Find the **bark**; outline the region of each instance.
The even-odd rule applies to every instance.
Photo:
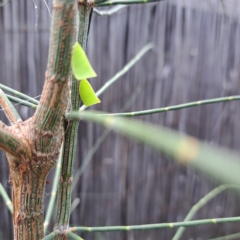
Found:
[[[77,2],[73,0],[55,0],[53,3],[53,18],[52,23],[49,56],[44,86],[41,99],[37,109],[33,117],[24,122],[15,120],[12,112],[5,112],[15,124],[10,127],[0,124],[0,146],[6,153],[10,169],[10,181],[12,185],[12,191],[14,235],[14,240],[38,240],[43,238],[43,234],[44,206],[43,201],[46,178],[50,170],[56,163],[59,155],[60,147],[63,141],[64,129],[64,115],[67,108],[70,97],[70,80],[69,82],[70,71],[71,53],[75,38],[76,32],[76,24]]]

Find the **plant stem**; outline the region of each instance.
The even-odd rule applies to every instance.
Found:
[[[238,239],[236,240],[240,239],[240,233],[236,233],[234,234],[228,235],[221,237],[213,238],[208,240],[234,240]]]
[[[198,220],[183,222],[168,223],[148,224],[141,225],[123,226],[116,226],[96,227],[81,227],[83,226],[69,228],[73,232],[77,231],[88,232],[100,232],[121,231],[126,231],[147,230],[157,229],[168,228],[172,228],[184,226],[185,227],[189,227],[202,225],[209,224],[216,224],[225,223],[236,222],[240,222],[240,217],[231,217],[227,218],[223,218],[209,219]]]
[[[3,90],[15,95],[29,102],[30,103],[35,104],[33,105],[38,105],[39,101],[33,98],[31,98],[31,97],[20,92],[13,89],[2,84],[0,84],[0,88]]]
[[[82,238],[72,232],[69,231],[67,234],[67,236],[74,240],[84,240]]]
[[[9,197],[8,196],[7,192],[6,192],[1,183],[0,184],[0,196],[1,194],[4,200],[6,205],[11,213],[12,213],[12,203]]]
[[[56,197],[58,185],[60,173],[62,157],[62,146],[60,152],[60,153],[56,167],[55,173],[54,176],[53,185],[51,193],[51,196],[47,211],[44,223],[44,234],[46,233],[48,225],[49,225],[50,219],[52,215],[53,210]]]
[[[78,112],[72,112],[66,115],[67,118],[72,119],[79,119],[97,123],[138,141],[149,145],[157,150],[166,154],[174,159],[178,162],[184,164],[189,165],[206,174],[216,180],[226,183],[239,185],[239,176],[240,162],[237,160],[240,158],[239,154],[222,147],[221,148],[207,144],[187,135],[177,132],[173,130],[161,127],[135,120],[124,118],[108,116],[100,116],[99,112],[82,111]],[[139,129],[144,129],[144,131],[139,131]],[[226,171],[226,166],[228,166],[228,171]]]
[[[6,115],[11,124],[14,124],[20,121],[22,121],[18,113],[12,104],[9,100],[5,93],[0,89],[0,104]]]
[[[238,95],[234,96],[231,96],[218,98],[203,100],[182,104],[171,106],[160,108],[151,109],[147,110],[133,112],[119,113],[105,114],[103,115],[110,116],[129,117],[146,115],[158,113],[162,112],[166,112],[176,110],[197,106],[210,104],[224,102],[240,100],[240,96]]]
[[[224,191],[230,189],[240,189],[240,186],[228,184],[224,185],[221,185],[214,189],[198,201],[191,209],[185,218],[184,221],[189,221],[193,218],[197,211],[201,209],[204,206],[211,200],[219,194]],[[180,227],[177,231],[172,239],[173,240],[179,240],[183,233],[185,229],[184,227]]]
[[[79,122],[75,120],[67,121],[66,119],[65,124],[65,132],[63,150],[63,155],[61,173],[58,191],[57,199],[58,199],[56,223],[55,224],[55,228],[59,228],[61,232],[68,228],[69,220],[70,216],[71,202],[71,194],[73,174],[73,168],[76,152],[76,148],[78,128]],[[79,23],[78,40],[82,46],[86,52],[87,39],[88,35],[89,23],[92,10],[90,6],[78,4],[79,19]],[[79,83],[72,75],[71,105],[71,109],[78,110],[80,105],[79,88]],[[58,235],[56,239],[60,239]]]
[[[164,0],[108,0],[110,1],[105,1],[102,3],[96,4],[97,7],[102,7],[116,5],[120,4],[124,5],[139,4],[144,4],[146,3],[159,2]]]
[[[42,240],[50,240],[54,238],[56,236],[58,236],[56,235],[60,232],[56,231],[53,231],[53,232],[43,238]]]
[[[31,103],[25,100],[23,100],[19,98],[6,94],[7,98],[13,102],[17,103],[24,106],[34,109],[38,108],[37,107],[37,105]]]
[[[93,11],[94,13],[100,16],[109,16],[113,14],[126,7],[125,5],[121,5],[117,6],[112,8],[112,9],[104,11],[99,11],[98,9],[94,8]]]

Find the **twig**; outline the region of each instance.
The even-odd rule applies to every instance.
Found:
[[[187,164],[206,174],[216,180],[226,183],[239,185],[239,175],[240,163],[238,160],[240,157],[238,153],[222,147],[213,146],[200,141],[195,138],[185,135],[176,131],[135,120],[124,118],[108,116],[99,116],[100,112],[82,111],[77,112],[72,112],[65,115],[69,119],[79,119],[96,123],[102,125],[133,139],[146,144],[154,148],[159,151],[164,153],[171,157],[181,164]],[[226,171],[226,164],[228,167],[228,171]],[[144,129],[144,131],[140,131],[140,129]]]
[[[82,238],[70,231],[67,233],[67,236],[74,240],[84,240]]]
[[[52,189],[51,194],[49,205],[47,211],[45,220],[44,225],[44,234],[46,233],[48,225],[49,225],[50,219],[51,218],[54,206],[54,204],[56,197],[58,185],[60,173],[61,168],[62,152],[62,146],[61,148],[59,158],[57,163],[55,172],[54,176],[53,185]]]
[[[12,213],[12,203],[9,197],[8,196],[7,192],[6,192],[1,183],[0,184],[0,196],[1,194],[4,200],[6,205],[11,213]]]
[[[37,105],[30,103],[29,102],[13,96],[6,94],[6,96],[7,96],[10,101],[11,99],[11,101],[19,104],[30,108],[35,109],[37,108]]]
[[[11,124],[14,124],[20,121],[22,121],[18,113],[12,104],[9,100],[5,93],[0,89],[0,104],[6,115]]]
[[[123,5],[140,4],[144,4],[148,3],[157,2],[164,1],[162,0],[108,0],[110,1],[105,1],[102,3],[96,3],[96,6],[99,7],[109,6],[118,5],[120,4]]]
[[[60,233],[57,231],[53,231],[53,232],[43,238],[42,240],[51,240],[52,239]]]
[[[133,112],[119,113],[106,114],[106,116],[114,116],[129,117],[145,115],[153,114],[162,112],[166,112],[176,110],[192,107],[201,105],[205,105],[210,104],[224,102],[229,101],[233,101],[240,100],[240,96],[238,95],[236,96],[232,96],[217,98],[204,100],[193,102],[171,106],[160,108],[151,109],[147,110]]]
[[[213,238],[208,240],[233,240],[240,239],[240,233],[236,233],[234,234],[228,235],[221,237]]]
[[[13,89],[2,84],[0,84],[0,88],[3,90],[15,95],[29,102],[30,103],[35,104],[33,105],[38,105],[39,101],[31,97],[20,92]]]
[[[104,11],[99,11],[98,9],[94,8],[93,11],[94,13],[100,16],[107,16],[105,15],[109,16],[113,14],[126,7],[126,5],[121,5],[117,6],[112,8],[112,9]]]
[[[232,188],[235,189],[240,189],[240,186],[239,186],[227,184],[225,185],[221,185],[214,189],[197,202],[191,209],[185,218],[184,221],[189,221],[193,218],[197,211],[201,209],[204,206],[211,200],[219,194],[224,191]],[[183,233],[185,229],[184,227],[180,227],[177,231],[172,239],[173,240],[179,240]]]
[[[135,57],[126,65],[125,65],[123,69],[121,70],[116,74],[101,87],[96,93],[97,96],[99,96],[111,85],[127,72],[133,66],[141,59],[141,57],[145,55],[148,51],[154,47],[155,46],[151,43],[149,43],[141,49]],[[85,110],[87,107],[83,105],[80,109],[81,110]]]
[[[88,232],[100,232],[121,231],[126,231],[147,230],[157,229],[168,228],[172,228],[184,226],[184,227],[188,227],[201,225],[210,224],[216,224],[234,222],[240,222],[240,217],[231,217],[229,218],[224,218],[208,219],[198,220],[183,222],[168,223],[148,224],[141,225],[123,226],[116,226],[96,227],[81,227],[83,226],[69,228],[73,232],[77,231]]]

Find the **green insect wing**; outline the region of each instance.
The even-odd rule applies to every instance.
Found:
[[[89,82],[85,79],[84,79],[80,81],[79,91],[81,99],[85,106],[89,106],[94,105],[101,102],[97,96],[96,95],[92,87]]]
[[[93,69],[83,49],[79,43],[77,42],[76,42],[73,47],[72,57],[71,61],[72,69],[74,75],[77,80],[81,80],[83,79],[96,77],[97,75]]]

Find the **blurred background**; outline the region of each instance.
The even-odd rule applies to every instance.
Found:
[[[126,7],[111,16],[101,16],[93,15],[87,53],[98,77],[90,81],[96,91],[129,61],[150,41],[156,46],[145,55],[122,77],[101,96],[101,104],[93,108],[108,112],[134,111],[167,106],[205,99],[240,94],[240,0],[165,0],[164,2]],[[189,168],[176,163],[148,147],[144,146],[112,132],[106,132],[103,127],[81,122],[79,127],[78,148],[74,170],[78,170],[94,144],[98,141],[99,147],[85,168],[72,194],[74,209],[71,219],[71,225],[99,226],[114,225],[127,225],[182,221],[192,206],[219,183]],[[51,4],[50,0],[11,1],[0,8],[0,82],[6,85],[38,99],[42,90],[48,54]],[[155,124],[172,128],[213,144],[227,147],[239,151],[240,145],[240,105],[237,101],[197,107],[177,111],[146,116],[137,118]],[[240,216],[239,197],[230,190],[222,193],[196,214],[195,219]],[[176,229],[155,230],[123,233],[118,232],[80,234],[86,240],[136,240],[172,239]],[[202,240],[238,232],[240,223],[226,223],[228,224],[209,225],[187,228],[181,239],[188,240]],[[8,240],[13,239],[11,215],[0,197],[0,239]],[[0,172],[0,181],[10,195],[11,187],[8,182],[9,170],[4,152],[0,152],[1,163]],[[32,116],[34,110],[15,104],[24,120]],[[49,176],[50,184],[46,187],[45,202],[47,206],[51,192],[53,170]],[[7,121],[1,109],[0,116],[3,121]],[[47,230],[52,231],[53,224]]]

